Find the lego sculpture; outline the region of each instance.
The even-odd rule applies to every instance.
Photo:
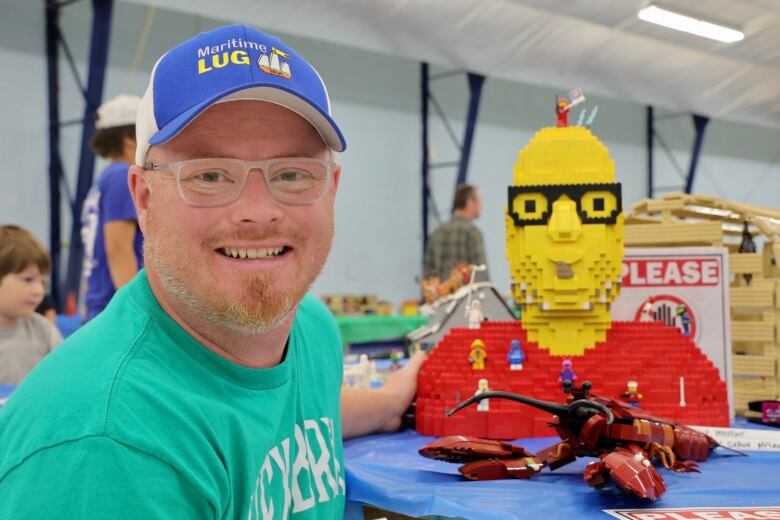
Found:
[[[614,165],[605,146],[586,128],[582,127],[542,128],[520,153],[514,168],[513,185],[509,187],[506,222],[507,236],[507,252],[513,281],[513,294],[522,310],[522,322],[530,341],[534,341],[553,355],[581,355],[604,338],[611,324],[609,307],[618,292],[623,254],[623,221],[620,183],[615,182]]]

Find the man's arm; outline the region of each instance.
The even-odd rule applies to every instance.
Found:
[[[118,289],[130,281],[137,272],[137,262],[134,249],[134,242],[137,229],[135,220],[116,220],[105,223],[103,227],[105,250],[110,273],[115,289]]]
[[[426,357],[425,353],[419,352],[411,357],[408,364],[391,375],[382,387],[377,389],[359,389],[346,386],[342,387],[341,400],[342,435],[343,439],[374,433],[395,431],[399,428],[402,416],[412,402],[416,393],[416,385],[417,375],[422,364]]]

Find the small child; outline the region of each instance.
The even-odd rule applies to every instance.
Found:
[[[45,318],[34,311],[41,302],[45,293],[45,279],[51,268],[51,261],[45,248],[31,233],[17,226],[11,225],[0,226],[0,385],[17,385],[40,360],[62,341],[62,336],[55,326]]]

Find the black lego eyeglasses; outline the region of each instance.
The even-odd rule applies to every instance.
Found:
[[[576,204],[578,216],[583,224],[615,224],[618,216],[622,211],[621,183],[594,183],[592,184],[553,185],[514,186],[508,186],[508,211],[516,227],[521,227],[531,225],[544,225],[548,223],[553,211],[553,203],[565,195]]]

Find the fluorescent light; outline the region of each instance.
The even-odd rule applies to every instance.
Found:
[[[641,9],[638,13],[638,17],[642,20],[660,25],[677,30],[727,43],[731,43],[744,40],[744,33],[740,31],[721,25],[699,19],[672,11],[651,4]]]

